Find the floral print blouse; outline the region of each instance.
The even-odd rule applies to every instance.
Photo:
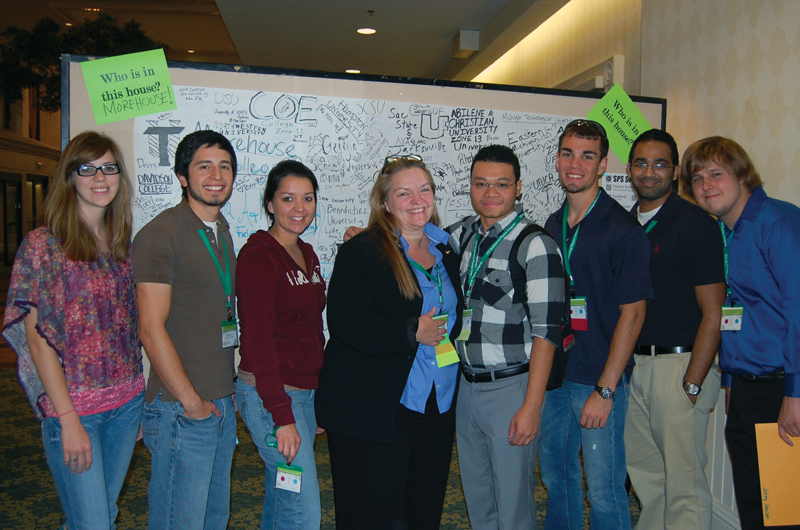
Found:
[[[59,240],[44,226],[30,232],[19,248],[13,268],[9,289],[2,335],[17,353],[19,378],[39,420],[56,414],[46,395],[31,357],[23,320],[34,306],[38,310],[37,331],[57,353],[64,370],[67,387],[78,415],[94,414],[117,408],[136,396],[144,387],[141,349],[138,338],[138,319],[132,273],[132,255],[129,248],[126,263],[120,263],[108,255],[101,254],[95,262],[72,261],[63,253]]]

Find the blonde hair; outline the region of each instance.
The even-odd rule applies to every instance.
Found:
[[[60,241],[64,253],[73,261],[96,261],[100,252],[98,241],[95,235],[80,213],[77,194],[72,178],[72,173],[78,166],[98,159],[109,151],[120,167],[118,192],[106,210],[104,220],[110,252],[113,258],[120,262],[126,261],[132,226],[132,209],[133,187],[128,177],[120,149],[112,139],[98,132],[88,131],[76,136],[68,143],[59,160],[43,209],[43,222]]]
[[[371,212],[369,221],[366,231],[372,233],[373,237],[379,238],[380,244],[379,251],[382,258],[388,262],[398,283],[401,292],[405,298],[410,300],[421,295],[413,272],[407,264],[407,260],[400,246],[400,226],[395,216],[386,209],[386,202],[391,190],[393,178],[401,171],[413,168],[419,168],[424,172],[430,185],[435,199],[435,186],[431,173],[422,161],[410,158],[398,158],[386,164],[378,176],[371,192],[370,198]],[[433,202],[433,213],[430,222],[438,226],[440,222],[435,202]]]
[[[711,162],[720,165],[735,178],[743,183],[751,193],[758,187],[764,184],[751,159],[742,146],[733,140],[719,136],[713,136],[696,141],[687,148],[683,156],[683,165],[680,177],[683,191],[694,200],[694,194],[692,186],[692,176],[703,169]]]

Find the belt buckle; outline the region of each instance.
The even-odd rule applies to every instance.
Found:
[[[652,357],[656,357],[657,355],[657,351],[656,353],[657,346],[655,345],[651,345],[649,346],[650,350],[649,355]]]

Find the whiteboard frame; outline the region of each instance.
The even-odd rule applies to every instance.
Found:
[[[584,117],[605,94],[543,88],[390,76],[356,74],[223,64],[167,61],[173,85],[196,86],[218,89],[241,89],[404,102],[567,116]],[[62,59],[62,117],[61,140],[63,150],[73,135],[85,130],[95,130],[107,133],[118,142],[127,162],[133,161],[133,118],[98,126],[95,122],[80,63],[102,57],[63,54]],[[653,127],[665,130],[666,124],[667,100],[662,98],[630,96]],[[616,156],[610,155],[607,169],[608,173],[625,173],[625,167]]]

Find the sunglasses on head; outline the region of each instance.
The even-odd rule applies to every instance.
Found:
[[[577,119],[570,122],[566,125],[565,130],[575,127],[587,126],[595,131],[603,138],[607,138],[606,132],[602,125],[595,121],[583,119]]]

